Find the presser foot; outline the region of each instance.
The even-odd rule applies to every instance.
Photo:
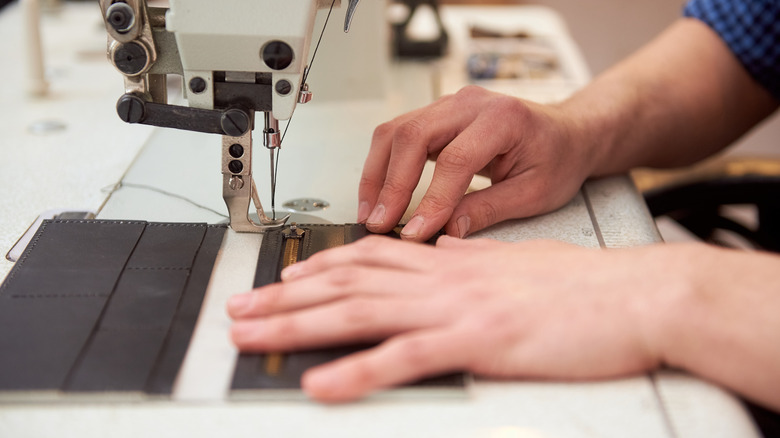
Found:
[[[265,213],[256,190],[256,185],[249,174],[246,178],[249,182],[237,175],[224,175],[223,196],[228,210],[230,222],[230,227],[237,232],[248,232],[261,233],[283,227],[289,218],[289,214],[279,219],[269,218]],[[254,204],[254,209],[257,213],[257,223],[249,216],[250,204]]]
[[[279,228],[283,227],[290,218],[290,213],[281,218],[277,219],[268,218],[265,214],[260,211],[259,210],[258,215],[259,219],[262,226],[269,227],[273,229]]]
[[[258,222],[255,222],[245,210],[244,215],[238,216],[231,213],[229,226],[235,231],[239,232],[264,233],[265,232],[279,229],[284,227],[290,217],[289,213],[280,219],[273,219],[269,218],[260,212],[258,215]]]

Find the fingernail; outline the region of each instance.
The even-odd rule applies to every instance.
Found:
[[[464,238],[468,234],[471,222],[470,217],[466,215],[463,215],[458,218],[456,222],[458,231],[459,238]]]
[[[358,214],[357,222],[360,223],[365,223],[367,220],[371,212],[370,210],[370,206],[367,201],[363,201],[359,203]]]
[[[424,224],[424,218],[418,215],[413,217],[404,227],[401,232],[401,235],[406,238],[415,238],[421,231]]]
[[[385,208],[383,204],[378,204],[374,209],[369,217],[367,218],[367,224],[380,225],[384,223],[385,213]]]
[[[240,314],[243,310],[249,306],[252,300],[252,293],[243,293],[231,296],[228,301],[227,305],[230,312],[236,314]]]
[[[288,266],[281,271],[280,275],[282,281],[286,281],[291,280],[300,276],[303,271],[302,266],[303,262],[299,262]]]

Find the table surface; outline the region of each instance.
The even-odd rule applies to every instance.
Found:
[[[612,381],[575,383],[503,382],[476,379],[461,396],[442,398],[427,393],[388,392],[358,403],[328,407],[304,401],[227,402],[224,397],[237,351],[227,341],[228,320],[223,309],[227,297],[250,287],[262,235],[229,232],[218,258],[195,335],[171,401],[132,403],[29,404],[3,405],[0,411],[0,436],[48,436],[62,433],[83,436],[131,436],[150,431],[167,436],[209,436],[227,431],[233,436],[331,436],[576,437],[683,437],[756,436],[755,429],[736,399],[717,387],[684,374],[670,371]],[[0,13],[0,57],[21,60],[0,70],[5,86],[0,88],[3,106],[0,172],[0,249],[5,253],[41,212],[55,208],[95,210],[100,218],[221,223],[226,212],[221,196],[219,137],[124,124],[115,117],[114,103],[122,91],[121,78],[104,58],[105,37],[97,6],[92,4],[69,4],[59,11],[43,16],[43,34],[50,94],[36,100],[25,95],[24,50],[15,42],[22,33],[20,6],[12,5]],[[506,27],[514,26],[552,39],[571,75],[564,82],[502,84],[520,96],[542,101],[561,99],[588,81],[587,70],[559,17],[551,10],[535,7],[449,7],[441,8],[454,46],[448,58],[438,63],[382,61],[371,68],[381,72],[368,96],[326,96],[298,109],[282,153],[277,198],[281,201],[302,197],[324,199],[332,206],[315,214],[296,216],[297,221],[351,222],[355,220],[357,183],[374,126],[464,84],[459,65],[467,26],[475,18]],[[476,235],[510,241],[548,237],[584,246],[613,248],[653,243],[660,239],[642,200],[627,177],[618,177],[588,182],[566,207],[542,217],[506,222]],[[259,147],[253,166],[261,193],[267,192],[267,159]],[[334,78],[327,60],[317,59],[323,73],[316,81],[321,88]],[[353,40],[375,31],[370,24],[355,22]],[[380,7],[361,4],[361,14],[383,16]],[[432,169],[428,166],[414,199],[418,201]],[[5,260],[0,265],[0,279],[13,267]],[[62,129],[42,130],[43,122],[56,122]],[[488,182],[475,177],[471,188],[484,187]],[[366,39],[382,43],[381,33]]]

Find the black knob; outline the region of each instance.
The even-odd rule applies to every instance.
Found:
[[[243,170],[243,166],[242,162],[237,160],[233,160],[228,163],[228,168],[233,174],[237,174],[241,172]]]
[[[234,144],[229,147],[228,151],[232,158],[240,158],[244,153],[244,149],[242,145],[238,144]]]
[[[129,32],[135,24],[135,17],[134,12],[131,6],[124,2],[118,2],[111,5],[106,12],[106,20],[113,29],[122,34]]]
[[[281,95],[285,95],[289,94],[292,90],[292,85],[289,81],[285,80],[279,80],[276,84],[275,86],[275,90]]]
[[[201,77],[193,77],[189,83],[189,87],[192,92],[197,94],[202,92],[206,90],[207,85],[205,80]]]
[[[288,67],[293,62],[293,49],[285,42],[276,40],[268,43],[263,47],[261,56],[266,65],[273,70],[282,70]]]
[[[146,66],[149,58],[146,48],[137,42],[129,42],[121,45],[115,49],[113,59],[115,66],[123,73],[130,76],[140,74]]]
[[[127,123],[138,123],[142,121],[145,113],[145,101],[136,95],[126,94],[121,96],[116,105],[117,113],[121,119]]]
[[[250,118],[248,114],[240,109],[233,108],[227,110],[222,114],[220,122],[223,130],[226,135],[236,137],[243,135],[250,129]]]

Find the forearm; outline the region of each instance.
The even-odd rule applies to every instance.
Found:
[[[690,245],[681,250],[688,252],[690,265],[679,270],[686,286],[675,291],[659,291],[654,305],[646,308],[645,320],[650,321],[649,326],[662,361],[671,366],[684,369],[725,386],[758,403],[780,410],[780,273],[780,256],[761,253],[751,253],[720,249],[699,245]]]
[[[592,175],[597,176],[620,172],[639,166],[664,167],[686,165],[714,153],[727,146],[774,110],[778,105],[768,92],[752,79],[717,35],[706,25],[694,19],[681,19],[636,54],[599,76],[588,86],[561,105],[561,109],[578,122],[583,145],[593,152]]]

